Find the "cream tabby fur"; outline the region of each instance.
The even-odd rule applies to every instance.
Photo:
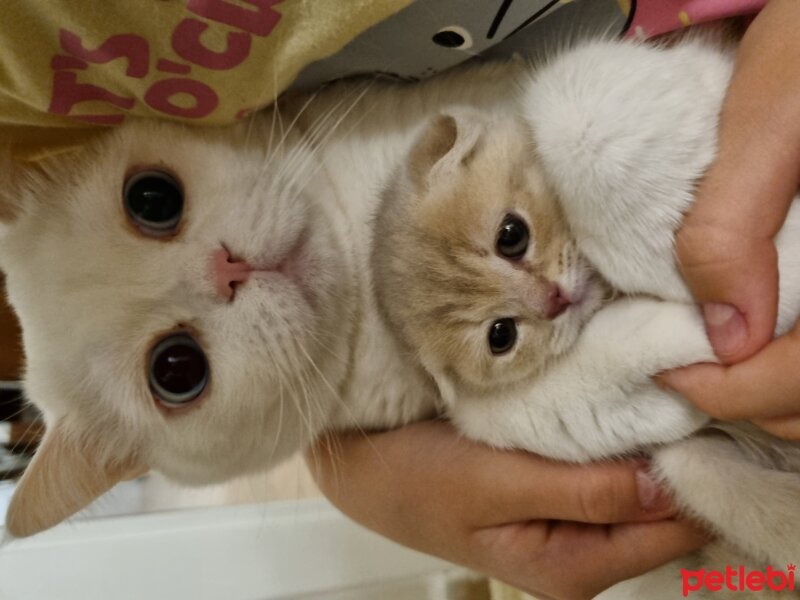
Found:
[[[292,99],[287,120],[273,112],[230,130],[196,131],[169,124],[133,123],[115,130],[79,153],[14,171],[5,187],[0,263],[6,272],[10,298],[22,321],[27,358],[26,390],[48,419],[48,436],[17,490],[6,524],[14,535],[28,535],[61,521],[122,478],[151,467],[188,484],[218,481],[272,466],[328,427],[391,427],[440,410],[437,387],[390,332],[374,302],[370,274],[372,219],[382,189],[431,117],[467,106],[499,121],[516,118],[521,100],[544,164],[581,250],[618,289],[689,301],[671,263],[672,230],[691,199],[692,185],[714,154],[716,115],[730,70],[731,53],[697,42],[666,51],[607,41],[562,57],[519,90],[521,65],[486,65],[414,86],[335,86],[311,100]],[[468,435],[500,445],[530,448],[556,457],[583,460],[683,438],[707,421],[683,401],[650,385],[651,373],[711,356],[699,319],[689,304],[627,299],[607,306],[590,321],[571,351],[526,394],[508,389],[491,400],[449,396],[449,413]],[[785,496],[749,482],[775,480],[771,488],[784,492],[796,484],[794,450],[780,451],[784,464],[741,461],[739,454],[755,455],[722,439],[701,437],[671,445],[657,454],[657,463],[684,503],[708,519],[729,480],[696,482],[709,468],[682,464],[710,452],[740,469],[755,505],[780,509],[764,518],[757,512],[722,514],[723,525],[752,517],[728,538],[759,559],[797,560],[797,536],[788,517],[786,536],[773,525],[797,512]],[[210,387],[190,409],[169,412],[155,403],[147,383],[148,355],[159,336],[177,328],[194,332],[211,365]],[[152,166],[173,172],[185,187],[186,207],[175,237],[151,239],[131,228],[121,204],[121,188],[129,171]],[[225,299],[215,291],[210,256],[222,246],[262,270]],[[782,299],[800,299],[791,268],[782,261]],[[611,208],[639,211],[641,231],[611,213]],[[660,109],[685,111],[686,122],[661,119]],[[797,305],[781,304],[783,325],[797,317]],[[659,86],[638,77],[657,69],[661,75]],[[567,437],[561,426],[564,418],[578,429]],[[630,81],[631,94],[618,94],[620,84]],[[627,168],[625,181],[618,180],[619,164]],[[626,143],[602,145],[617,136]]]

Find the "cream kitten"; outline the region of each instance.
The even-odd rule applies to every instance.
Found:
[[[528,124],[510,119],[503,125],[466,110],[433,119],[388,187],[376,228],[374,269],[379,305],[401,340],[438,382],[452,419],[469,436],[498,446],[523,448],[556,458],[584,461],[630,451],[655,442],[672,442],[652,449],[655,466],[686,511],[705,521],[723,540],[684,565],[748,562],[788,564],[800,553],[796,520],[800,513],[800,446],[774,438],[751,426],[713,423],[684,440],[708,420],[680,399],[656,387],[649,378],[660,370],[713,358],[700,319],[673,263],[673,231],[691,201],[694,183],[714,155],[717,116],[732,62],[732,49],[702,38],[684,40],[671,49],[607,42],[594,43],[559,56],[527,82],[521,105]],[[800,309],[799,210],[794,207],[778,239],[781,273],[780,333],[796,320]],[[674,302],[638,297],[617,300],[597,312],[596,296],[577,293],[561,281],[573,271],[584,272],[578,249],[623,294],[648,294]],[[566,348],[552,342],[561,327],[576,332],[588,321]],[[513,252],[506,252],[510,218],[527,233],[514,236]],[[510,329],[499,348],[495,343],[497,318]],[[548,305],[545,292],[556,281],[561,299]],[[627,73],[622,84],[613,79],[618,71]],[[679,577],[678,565],[670,565],[672,578]],[[679,589],[673,581],[664,598]],[[630,597],[642,597],[643,586]]]
[[[376,219],[373,263],[376,293],[380,307],[401,336],[405,345],[413,349],[449,399],[465,393],[487,394],[547,370],[555,358],[571,348],[585,322],[600,307],[605,285],[579,254],[552,192],[548,190],[541,172],[533,167],[528,157],[529,135],[519,132],[519,123],[507,118],[484,119],[479,113],[462,110],[457,118],[446,114],[435,119],[411,152],[407,166],[392,182]]]

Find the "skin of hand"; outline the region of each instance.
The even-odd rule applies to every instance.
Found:
[[[662,375],[662,383],[685,396],[709,415],[725,420],[750,419],[779,437],[800,440],[800,323],[779,339],[772,340],[776,320],[778,293],[777,256],[773,239],[780,229],[800,183],[800,35],[800,3],[795,0],[771,0],[753,22],[742,39],[733,78],[722,109],[718,156],[698,189],[697,199],[675,238],[678,259],[683,274],[696,300],[702,305],[709,338],[722,365],[702,364]]]
[[[511,584],[542,599],[583,599],[592,597],[617,582],[641,574],[703,545],[709,539],[694,523],[673,518],[676,512],[668,497],[649,476],[645,461],[621,461],[582,465],[558,463],[523,452],[498,450],[467,440],[445,422],[416,423],[384,434],[340,433],[321,438],[307,453],[308,463],[323,493],[345,514],[365,526],[404,545],[474,569]]]

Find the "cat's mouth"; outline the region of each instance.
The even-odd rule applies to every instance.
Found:
[[[595,272],[585,269],[580,269],[573,272],[566,283],[561,284],[570,303],[567,309],[557,319],[563,318],[565,320],[576,321],[579,327],[583,326],[602,305],[608,294],[608,288],[602,279]]]
[[[316,294],[311,283],[311,271],[313,267],[313,261],[308,246],[309,236],[305,229],[297,238],[286,253],[277,260],[268,265],[254,269],[251,276],[257,279],[269,280],[277,277],[287,281],[292,286],[297,289],[311,308],[315,308],[317,303]]]

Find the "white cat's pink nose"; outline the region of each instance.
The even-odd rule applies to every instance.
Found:
[[[244,282],[248,279],[253,269],[250,265],[242,261],[236,261],[232,259],[230,254],[225,248],[221,248],[212,252],[211,263],[211,274],[215,290],[220,297],[226,300],[232,300],[235,288],[237,284]]]
[[[554,319],[565,311],[572,303],[568,296],[560,286],[556,284],[552,284],[552,286],[548,292],[546,299],[545,314],[548,319]]]

